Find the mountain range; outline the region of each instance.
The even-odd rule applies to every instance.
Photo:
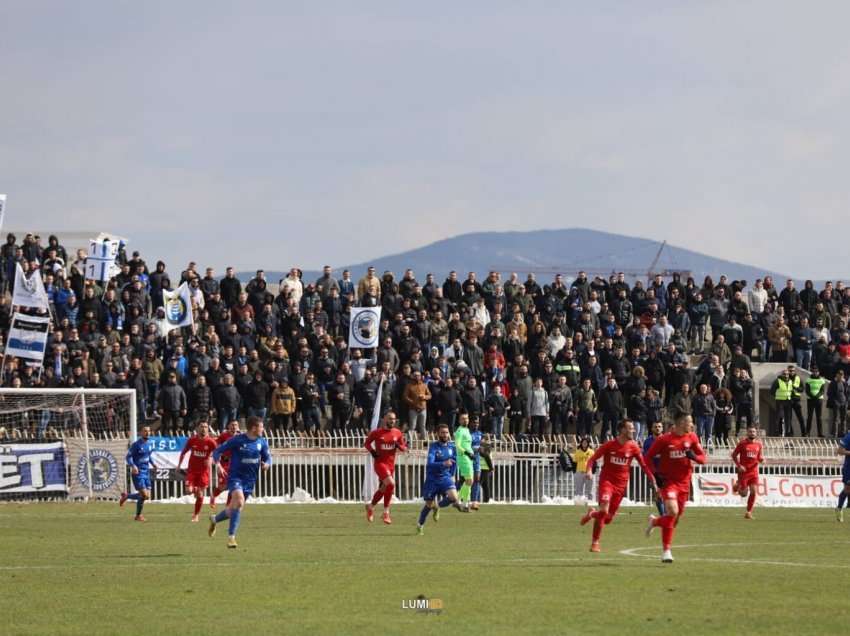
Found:
[[[424,282],[426,273],[434,273],[437,281],[441,283],[451,270],[456,270],[460,279],[465,279],[468,271],[475,271],[482,281],[490,270],[501,271],[504,278],[512,272],[518,272],[522,281],[532,270],[541,282],[548,282],[559,272],[567,278],[573,278],[579,270],[586,270],[590,276],[620,271],[644,278],[661,246],[659,241],[579,228],[520,232],[476,232],[443,239],[422,247],[396,254],[377,257],[367,262],[351,264],[332,264],[336,276],[341,276],[342,269],[349,269],[355,282],[364,275],[368,266],[373,265],[379,276],[385,271],[392,271],[399,280],[406,269],[411,268],[420,282]],[[711,275],[716,282],[722,273],[731,280],[742,279],[751,282],[770,274],[779,286],[783,285],[786,275],[750,265],[726,260],[667,244],[663,249],[653,271],[664,270],[690,272],[700,284],[704,276]],[[287,272],[266,271],[267,280],[276,284]],[[304,280],[313,282],[321,273],[317,271],[304,271]],[[240,272],[239,278],[246,281],[254,276],[254,272]]]

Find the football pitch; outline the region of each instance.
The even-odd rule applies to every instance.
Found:
[[[368,524],[359,505],[252,505],[243,512],[238,550],[227,550],[224,523],[213,540],[206,536],[207,523],[190,524],[191,507],[183,505],[148,504],[145,524],[132,522],[132,505],[119,510],[116,504],[0,504],[0,606],[3,634],[430,634],[441,633],[589,634],[634,633],[669,634],[847,634],[850,616],[847,598],[850,575],[850,522],[837,524],[832,510],[756,509],[756,520],[744,521],[741,509],[690,509],[676,531],[673,564],[661,564],[658,530],[647,540],[643,532],[649,508],[624,509],[602,535],[602,554],[589,554],[590,526],[579,527],[580,507],[491,505],[469,515],[445,508],[438,524],[429,519],[423,537],[414,534],[418,505],[395,505],[391,527],[380,523],[380,506],[373,525]],[[431,610],[419,608],[427,598]]]

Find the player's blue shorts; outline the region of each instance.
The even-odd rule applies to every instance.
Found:
[[[454,481],[451,477],[447,476],[447,477],[436,479],[428,478],[423,482],[422,493],[423,499],[427,501],[431,501],[435,499],[438,494],[443,496],[450,490],[456,489],[456,485]]]
[[[132,482],[134,487],[136,491],[145,490],[151,490],[151,482],[150,473],[146,472],[141,472],[137,475],[132,475]]]
[[[240,478],[235,477],[229,479],[227,483],[227,489],[230,493],[235,490],[241,490],[246,500],[251,496],[255,485],[255,481],[244,480]]]

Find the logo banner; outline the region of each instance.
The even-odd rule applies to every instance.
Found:
[[[0,444],[0,495],[14,493],[67,492],[66,467],[66,456],[63,442],[42,444]]]
[[[183,283],[176,290],[172,291],[163,290],[163,305],[165,313],[165,328],[168,332],[173,329],[193,325],[193,320],[191,298],[190,292],[187,284]]]
[[[372,307],[356,307],[351,309],[349,340],[349,348],[376,348],[378,345],[380,320],[380,308]]]
[[[757,488],[758,504],[770,507],[835,507],[837,496],[844,488],[840,475],[830,476],[784,475],[768,475],[760,474]],[[743,498],[733,492],[732,486],[737,477],[736,472],[704,474],[693,473],[692,479],[694,506],[717,506],[721,507],[740,506]]]
[[[5,353],[9,356],[13,356],[37,361],[40,366],[42,364],[45,352],[50,320],[48,317],[29,316],[15,313],[12,319],[8,336],[8,341]]]
[[[184,436],[172,437],[150,436],[149,440],[153,445],[153,450],[151,458],[155,467],[151,474],[154,479],[161,480],[174,480],[181,481],[182,477],[177,473],[179,456],[182,450],[189,438]],[[185,469],[189,459],[185,459],[183,468]]]
[[[21,267],[20,263],[16,263],[15,283],[12,304],[13,306],[34,308],[44,310],[45,312],[49,310],[49,301],[43,283],[41,275],[39,271],[32,272],[30,276],[25,275]]]
[[[126,461],[127,445],[126,440],[89,440],[89,457],[86,457],[85,440],[70,437],[67,441],[70,469],[69,496],[73,498],[84,498],[89,496],[90,488],[95,499],[117,499],[125,489],[126,479]],[[89,479],[89,458],[91,463],[91,483]]]

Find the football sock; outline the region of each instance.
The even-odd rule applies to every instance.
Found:
[[[602,517],[595,517],[594,522],[592,534],[592,540],[594,543],[598,542],[601,535],[602,529],[604,525],[604,520],[603,522],[604,513]]]
[[[419,516],[418,525],[423,526],[426,521],[431,509],[426,505],[421,509]],[[439,503],[441,504],[448,499],[444,499]]]
[[[228,532],[229,536],[235,536],[240,522],[241,510],[235,509],[231,511],[229,524],[229,528]]]
[[[480,502],[481,498],[481,489],[480,482],[474,482],[471,489],[471,495],[472,501],[476,502]]]
[[[590,518],[596,520],[603,519],[606,515],[606,513],[601,510],[596,510],[590,513]]]
[[[204,502],[204,496],[200,496],[195,498],[194,509],[194,515],[198,515],[199,514]]]
[[[438,507],[443,508],[451,506],[453,503],[448,497],[444,497],[438,502]]]
[[[392,498],[394,491],[394,484],[386,486],[385,491],[383,494],[383,504],[385,509],[389,508]]]
[[[371,505],[374,506],[380,501],[383,496],[383,491],[379,488],[373,495],[372,499],[371,500]]]
[[[136,516],[138,516],[142,514],[142,510],[144,505],[144,501],[142,498],[138,498],[136,502]]]
[[[230,508],[225,508],[216,514],[214,519],[216,523],[219,523],[230,517]]]
[[[843,491],[839,494],[838,499],[838,504],[837,508],[840,509],[844,507],[847,500],[848,496],[846,492]]]
[[[749,496],[747,502],[747,511],[750,512],[752,511],[756,499],[756,495],[755,492],[751,492]]]
[[[465,482],[461,488],[459,493],[459,497],[463,502],[469,501],[471,488],[468,482]]]

